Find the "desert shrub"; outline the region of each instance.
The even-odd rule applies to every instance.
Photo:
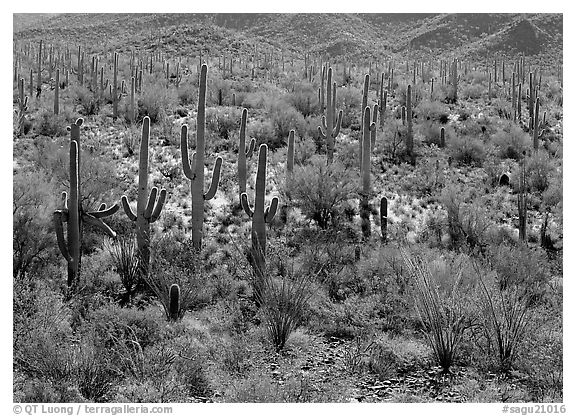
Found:
[[[341,110],[343,111],[342,124],[342,128],[348,128],[354,125],[360,126],[362,91],[358,88],[351,86],[348,86],[337,89],[337,111]]]
[[[419,120],[425,120],[438,121],[443,120],[444,124],[448,119],[449,109],[446,105],[439,102],[438,101],[422,100],[414,110],[414,112],[418,117]]]
[[[300,165],[304,165],[312,158],[316,151],[316,145],[313,139],[307,135],[303,137],[295,137],[294,148],[294,163]]]
[[[485,90],[486,92],[486,87],[480,84],[465,85],[459,89],[458,94],[459,98],[466,99],[476,99],[481,98]]]
[[[544,193],[547,189],[550,183],[551,178],[555,171],[553,161],[549,156],[547,152],[541,150],[537,152],[534,152],[526,161],[526,177],[528,189],[529,192],[533,192]]]
[[[277,139],[272,123],[268,120],[265,121],[257,120],[254,121],[249,123],[247,127],[247,137],[252,137],[256,139],[256,145],[258,146],[261,144],[267,144],[270,149],[275,149],[284,145],[284,138]]]
[[[66,128],[69,124],[67,119],[64,114],[54,115],[52,111],[45,110],[40,113],[36,121],[35,126],[35,132],[39,135],[51,137],[64,136],[68,133]]]
[[[336,161],[327,166],[324,158],[318,156],[311,159],[311,165],[295,167],[292,194],[303,213],[307,218],[316,222],[320,228],[326,229],[331,225],[336,225],[343,213],[345,202],[353,196],[357,182],[352,174],[344,169],[343,165]]]
[[[138,120],[141,121],[144,116],[150,117],[151,123],[157,123],[167,114],[173,112],[169,109],[173,108],[173,103],[176,101],[174,96],[175,92],[171,89],[167,89],[162,83],[158,83],[150,85],[142,91],[138,98],[137,107]]]
[[[105,247],[112,259],[114,267],[119,276],[125,291],[124,303],[129,303],[140,281],[139,274],[139,258],[137,254],[138,250],[133,234],[116,238],[115,241],[108,241]]]
[[[54,202],[57,194],[53,192],[54,184],[43,175],[31,172],[19,172],[14,175],[13,180],[13,278],[18,279],[23,279],[30,273],[41,273],[43,267],[50,259],[50,254],[53,243],[51,232],[51,215],[55,207]]]
[[[517,281],[510,281],[506,287],[502,287],[502,279],[498,277],[498,272],[485,272],[476,267],[479,284],[479,307],[481,319],[479,321],[482,329],[481,340],[489,354],[494,354],[498,357],[500,369],[505,372],[511,370],[518,353],[528,334],[536,329],[535,323],[539,321],[535,318],[537,313],[534,295],[542,291],[542,285],[538,283],[525,285]]]
[[[499,154],[501,158],[508,158],[518,160],[522,157],[522,153],[531,147],[531,140],[528,134],[520,127],[514,124],[510,123],[501,130],[492,135],[491,139],[499,150]]]
[[[221,139],[228,140],[231,132],[239,130],[241,118],[241,112],[239,109],[232,107],[218,107],[214,108],[208,108],[206,111],[206,124],[207,128],[216,133]]]
[[[428,144],[433,144],[439,147],[441,146],[441,135],[440,131],[442,127],[444,127],[445,133],[445,143],[447,144],[451,143],[454,136],[454,131],[452,127],[448,126],[442,126],[439,124],[432,121],[426,121],[419,124],[417,128],[419,132],[424,138],[424,142]]]
[[[529,248],[529,246],[506,243],[491,247],[488,253],[492,270],[497,274],[496,279],[499,284],[500,289],[505,289],[511,286],[533,287],[533,295],[536,296],[536,287],[543,289],[544,284],[549,280],[549,272],[546,267],[548,263],[545,254],[542,250]]]
[[[294,269],[294,264],[287,264],[286,259],[277,257],[275,267],[269,267],[264,277],[264,284],[262,290],[261,308],[263,312],[268,336],[276,352],[281,352],[292,332],[298,328],[304,321],[307,303],[312,294],[309,277]],[[269,273],[275,268],[276,273]]]
[[[470,329],[473,317],[469,307],[469,294],[470,288],[463,276],[463,266],[460,262],[448,266],[444,264],[427,264],[423,260],[404,250],[402,256],[413,284],[413,294],[417,311],[422,323],[427,341],[433,352],[437,363],[443,368],[444,372],[448,372],[455,359],[466,332]]]
[[[180,105],[185,106],[189,106],[197,102],[198,93],[198,89],[190,84],[186,83],[181,85],[177,92],[178,96],[178,101]]]
[[[287,94],[284,98],[284,100],[302,114],[303,117],[307,117],[320,111],[317,94],[312,85],[305,83],[299,83],[295,85],[293,92]]]
[[[71,94],[74,98],[75,102],[80,108],[79,113],[85,116],[96,115],[99,113],[100,109],[103,104],[103,100],[102,96],[91,91],[87,87],[83,86],[76,86],[72,87]]]
[[[196,252],[192,247],[191,239],[179,238],[175,233],[165,233],[160,238],[152,240],[150,268],[150,273],[144,277],[147,284],[157,297],[163,307],[167,319],[170,319],[170,287],[176,283],[180,289],[180,306],[178,315],[181,320],[185,313],[189,309],[198,307],[206,301],[206,294],[204,289],[202,255],[192,255]],[[197,257],[191,260],[191,256]]]
[[[471,136],[465,136],[463,137],[454,137],[448,144],[451,155],[456,162],[462,165],[476,166],[481,167],[485,158],[485,152],[483,142]]]
[[[487,232],[489,228],[489,224],[484,206],[480,201],[476,200],[468,204],[464,203],[464,197],[462,190],[449,186],[442,191],[441,202],[447,213],[447,230],[452,248],[459,248],[465,243],[470,250],[485,250],[486,244]]]
[[[286,143],[290,130],[295,129],[301,137],[304,124],[304,118],[295,108],[285,103],[280,102],[271,106],[269,113],[276,140],[272,144],[278,145],[281,143]],[[278,146],[270,146],[273,149]]]

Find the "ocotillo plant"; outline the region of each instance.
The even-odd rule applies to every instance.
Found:
[[[243,193],[241,196],[242,206],[247,215],[252,219],[252,227],[251,234],[252,246],[250,254],[250,261],[255,273],[256,281],[254,286],[256,303],[260,305],[262,293],[264,276],[266,265],[266,223],[270,223],[275,216],[278,206],[278,198],[274,197],[271,202],[270,206],[265,208],[266,174],[267,152],[267,144],[261,144],[259,148],[258,166],[257,170],[254,203],[254,210],[250,207],[247,194]]]
[[[408,85],[406,95],[406,117],[407,123],[406,146],[407,152],[410,159],[410,163],[415,166],[415,156],[413,148],[414,146],[413,138],[412,121],[412,89],[411,85]]]
[[[387,227],[388,201],[386,197],[382,197],[380,201],[380,219],[381,237],[383,242],[386,243],[387,241]]]
[[[187,137],[187,126],[183,124],[181,132],[181,150],[182,156],[183,172],[186,178],[190,179],[191,183],[192,213],[192,239],[194,250],[200,251],[202,247],[202,240],[204,216],[204,201],[212,199],[215,195],[218,187],[222,162],[222,157],[217,157],[212,176],[211,184],[208,192],[204,193],[204,164],[205,142],[205,110],[207,78],[207,65],[203,64],[201,70],[197,117],[196,152],[189,159]]]
[[[19,90],[18,99],[18,111],[17,115],[18,119],[18,135],[20,136],[24,133],[25,117],[26,113],[28,109],[28,96],[24,96],[24,80],[25,79],[21,78],[18,83],[18,92]]]
[[[168,312],[170,322],[177,322],[180,316],[180,288],[178,284],[172,284],[170,288],[169,299],[169,310]]]
[[[241,123],[239,137],[238,160],[238,173],[239,195],[239,202],[241,205],[241,197],[242,193],[246,192],[246,184],[247,174],[246,159],[251,157],[255,148],[256,143],[256,139],[253,137],[247,149],[245,141],[246,135],[247,110],[245,107],[242,112]]]
[[[340,132],[341,123],[342,121],[343,111],[340,110],[336,120],[336,82],[332,83],[332,68],[328,68],[326,100],[327,102],[326,111],[326,115],[321,117],[322,126],[318,126],[318,130],[321,137],[326,141],[327,151],[327,163],[330,164],[333,160],[335,145],[335,141]]]
[[[136,213],[133,212],[125,195],[121,199],[124,211],[130,220],[136,222],[136,236],[139,260],[140,271],[142,276],[147,276],[150,256],[150,224],[155,222],[159,217],[163,208],[166,198],[166,190],[162,188],[157,201],[158,189],[153,187],[148,197],[148,175],[149,153],[150,119],[147,115],[143,120],[142,135],[140,147],[138,195]]]
[[[79,281],[81,260],[81,240],[83,224],[88,223],[101,229],[114,239],[116,235],[101,219],[113,215],[120,207],[116,204],[107,209],[105,204],[101,204],[99,211],[85,212],[81,206],[80,183],[79,173],[80,169],[80,156],[79,133],[83,120],[79,118],[71,127],[70,158],[70,193],[63,192],[63,207],[55,211],[53,217],[57,240],[60,251],[68,263],[68,276],[67,283],[70,288],[75,287]],[[64,237],[63,223],[67,222],[67,242]]]
[[[371,164],[371,132],[376,130],[376,123],[371,121],[371,112],[370,107],[367,106],[364,111],[363,124],[363,129],[361,161],[362,165],[361,173],[362,189],[360,193],[360,207],[361,227],[364,238],[368,238],[371,234],[370,213],[370,207],[369,203],[371,192],[371,174],[370,170]]]

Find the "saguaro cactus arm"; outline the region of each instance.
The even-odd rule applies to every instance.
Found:
[[[134,213],[129,204],[127,197],[125,196],[126,195],[122,196],[121,201],[124,211],[128,217],[131,221],[136,221],[138,217]]]
[[[217,157],[213,171],[211,182],[209,189],[203,196],[205,200],[211,200],[215,195],[217,191],[220,178],[221,168],[223,159],[221,157]]]
[[[248,203],[248,198],[246,193],[242,193],[241,196],[241,204],[244,210],[249,217],[252,218],[254,213],[250,206],[249,201]]]
[[[187,125],[182,125],[181,132],[181,153],[183,170],[184,176],[190,180],[194,179],[195,163],[195,157],[196,151],[192,155],[192,164],[189,158],[187,138],[188,134],[188,130]]]
[[[56,234],[58,246],[63,256],[67,262],[71,262],[72,260],[67,247],[64,235],[63,226],[63,222],[67,221],[67,211],[66,214],[66,220],[64,220],[64,210],[56,210],[53,214],[53,222],[55,229]]]
[[[94,217],[95,218],[104,218],[110,216],[114,214],[118,211],[120,207],[116,204],[108,208],[106,208],[106,204],[101,204],[101,205],[97,211],[93,211],[86,213],[89,215]]]
[[[270,223],[273,219],[277,211],[279,199],[277,197],[273,197],[270,206],[265,209],[264,217],[266,223]]]
[[[112,238],[116,238],[116,233],[106,224],[100,219],[86,213],[82,213],[82,221],[95,227],[100,229]]]
[[[154,209],[151,216],[150,215],[149,222],[151,223],[155,222],[159,217],[164,206],[167,194],[167,193],[166,189],[162,189],[159,196]]]

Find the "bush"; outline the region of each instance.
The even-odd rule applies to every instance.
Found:
[[[178,315],[181,320],[187,310],[198,306],[206,301],[205,285],[202,272],[203,268],[201,255],[195,255],[191,260],[191,253],[195,253],[191,240],[178,238],[174,233],[165,233],[158,239],[153,241],[151,249],[150,273],[144,277],[147,284],[158,298],[163,307],[167,319],[170,319],[170,288],[172,284],[177,284],[180,288],[180,306]]]
[[[526,161],[526,171],[528,191],[531,192],[537,192],[541,194],[545,192],[548,188],[551,178],[555,171],[552,160],[546,151],[541,150],[533,153]]]
[[[470,85],[465,85],[459,89],[459,98],[468,99],[479,99],[483,95],[486,90],[486,87],[480,84],[474,84]]]
[[[518,160],[522,157],[522,153],[530,148],[532,143],[530,137],[522,128],[515,124],[509,123],[501,130],[492,135],[491,139],[498,148],[499,150],[499,156],[502,158],[508,158]]]
[[[54,115],[52,111],[44,110],[46,111],[41,112],[37,120],[36,121],[35,132],[39,135],[51,137],[64,136],[67,134],[67,127],[69,124],[67,118],[62,114]]]
[[[351,86],[348,86],[337,89],[337,111],[342,110],[343,114],[341,128],[348,128],[354,125],[360,126],[361,116],[361,109],[362,91],[358,88]]]
[[[484,204],[479,201],[473,201],[469,204],[464,204],[462,191],[453,187],[448,187],[444,189],[441,198],[441,202],[447,212],[447,223],[448,231],[452,248],[456,249],[464,244],[468,246],[470,250],[480,249],[481,251],[485,249],[486,245],[487,232],[489,228],[489,223],[484,208]]]
[[[270,149],[275,149],[284,145],[284,138],[279,139],[276,137],[272,123],[268,120],[264,121],[256,120],[248,124],[247,129],[247,137],[252,137],[256,139],[256,146],[263,144],[267,144]]]
[[[303,135],[304,119],[302,115],[293,107],[280,101],[279,103],[271,106],[269,113],[275,136],[276,139],[274,143],[276,145],[283,143],[287,140],[290,130],[295,129],[301,137]],[[271,149],[273,149],[279,146],[272,146]]]
[[[206,125],[208,129],[218,134],[218,137],[225,140],[229,140],[231,131],[238,131],[240,127],[241,115],[240,109],[232,107],[217,107],[215,108],[208,108],[206,111]]]
[[[294,266],[285,264],[285,259],[278,258],[276,266],[278,270],[278,276],[273,276],[269,267],[264,277],[263,294],[261,303],[268,336],[273,345],[276,352],[282,351],[291,333],[303,323],[305,315],[306,305],[312,294],[308,277],[299,272],[294,272]]]
[[[46,176],[32,172],[21,172],[14,175],[13,180],[13,275],[14,279],[25,279],[29,273],[41,274],[43,267],[50,259],[50,253],[53,246],[53,237],[51,232],[51,219],[57,193],[53,192],[54,184],[46,180]]]
[[[76,104],[80,106],[79,113],[85,116],[96,115],[98,114],[103,103],[102,97],[89,90],[86,86],[76,86],[72,88],[71,93],[74,97]]]
[[[149,116],[152,124],[158,122],[169,113],[172,113],[171,109],[176,100],[174,96],[175,92],[171,89],[167,89],[162,83],[157,83],[144,88],[138,99],[137,108],[138,120],[141,121],[144,116]]]
[[[462,137],[454,137],[448,144],[451,155],[456,162],[462,165],[467,165],[481,167],[484,161],[486,155],[482,141],[470,136],[466,136]]]
[[[427,120],[436,121],[445,120],[444,123],[448,120],[449,109],[446,105],[436,101],[423,100],[414,110],[414,112],[418,117],[419,120]]]
[[[343,212],[345,202],[353,196],[357,182],[352,174],[346,171],[341,163],[336,161],[327,166],[324,158],[317,156],[311,159],[311,165],[295,167],[293,184],[291,192],[301,210],[306,217],[316,222],[320,228],[327,229],[331,224],[336,225]]]
[[[467,298],[467,289],[463,274],[462,264],[457,264],[447,270],[444,276],[448,281],[441,281],[442,272],[440,268],[435,271],[430,266],[406,251],[402,251],[402,256],[413,283],[413,293],[417,311],[422,323],[428,343],[433,351],[437,363],[443,368],[444,372],[448,372],[455,359],[465,334],[470,327],[473,317],[466,306],[470,302]]]
[[[287,94],[284,99],[289,105],[293,107],[305,117],[316,114],[320,111],[317,93],[314,89],[313,86],[307,83],[300,83],[295,86],[294,92]]]

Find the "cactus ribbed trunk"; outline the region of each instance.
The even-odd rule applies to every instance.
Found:
[[[113,76],[112,96],[113,106],[113,117],[115,120],[118,116],[118,87],[117,83],[118,69],[118,53],[114,53]]]
[[[412,118],[412,89],[411,85],[408,85],[406,95],[406,111],[407,129],[406,146],[408,155],[410,159],[410,163],[415,166],[415,156],[413,147],[414,147],[413,139]]]
[[[371,131],[375,129],[375,123],[371,121],[371,112],[369,107],[366,107],[364,111],[363,122],[363,130],[362,147],[361,160],[362,166],[361,173],[362,189],[360,193],[360,207],[361,227],[364,238],[369,238],[371,234],[370,211],[370,207],[369,203],[371,191],[371,178],[370,174],[371,156]]]
[[[78,279],[80,267],[81,240],[80,235],[81,231],[80,226],[80,206],[78,201],[80,197],[79,175],[79,144],[76,140],[71,140],[70,145],[70,194],[68,204],[68,219],[67,228],[68,250],[70,257],[68,264],[68,279],[67,283],[68,287],[73,287],[78,283]]]
[[[335,146],[335,140],[339,134],[340,130],[343,112],[341,110],[336,117],[336,83],[332,81],[332,68],[328,68],[326,97],[327,102],[326,109],[326,115],[321,118],[322,126],[318,127],[319,135],[326,141],[327,155],[327,162],[329,165],[333,161]]]
[[[274,197],[269,207],[265,208],[266,174],[267,152],[267,146],[263,143],[259,149],[258,166],[257,171],[254,202],[254,210],[249,205],[247,194],[243,193],[241,199],[243,208],[247,215],[252,218],[252,227],[251,234],[252,246],[250,254],[250,261],[254,271],[255,276],[254,295],[257,305],[261,305],[263,290],[263,281],[266,268],[266,223],[270,223],[275,216],[278,206],[278,198]]]
[[[169,303],[168,310],[169,319],[172,323],[178,321],[180,314],[180,287],[176,284],[172,284],[169,291]]]
[[[147,202],[148,185],[149,151],[150,123],[150,119],[146,116],[143,121],[141,142],[140,147],[138,195],[137,204],[136,235],[138,252],[140,257],[140,267],[146,277],[150,256],[150,225],[149,220],[145,217],[145,213]]]
[[[193,155],[191,163],[188,155],[187,132],[187,125],[182,125],[181,142],[181,148],[183,168],[183,172],[186,177],[191,180],[192,220],[192,240],[194,251],[199,252],[202,248],[202,242],[204,215],[204,201],[212,199],[216,193],[220,176],[220,171],[222,163],[222,157],[217,157],[215,164],[210,187],[208,191],[204,194],[204,164],[205,142],[205,109],[207,78],[207,67],[204,63],[201,68],[197,118],[196,151]]]
[[[55,84],[54,103],[54,114],[57,115],[59,114],[59,99],[60,79],[60,70],[56,69],[55,81],[56,85]]]
[[[387,227],[388,201],[386,197],[382,197],[380,201],[380,220],[381,234],[382,242],[386,243],[387,241]]]

